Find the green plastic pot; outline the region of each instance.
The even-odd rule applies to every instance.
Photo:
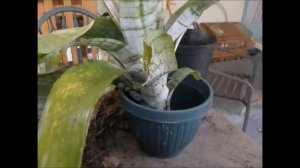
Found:
[[[168,158],[173,157],[181,153],[186,146],[193,140],[201,124],[203,116],[211,109],[212,105],[213,92],[209,84],[203,79],[196,81],[192,76],[188,76],[176,88],[171,99],[171,111],[153,109],[140,105],[128,98],[124,92],[120,91],[121,105],[127,113],[127,117],[130,129],[134,137],[143,151],[151,156],[161,158]]]

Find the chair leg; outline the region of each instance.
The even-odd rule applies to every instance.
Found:
[[[79,49],[77,45],[76,47],[78,60],[78,63],[81,64],[83,63],[83,56],[82,51],[80,46]],[[80,41],[79,37],[78,39],[76,39],[77,42],[81,42]]]
[[[251,107],[251,103],[249,103],[248,105],[247,103],[246,110],[246,111],[244,119],[243,128],[242,127],[243,132],[245,132],[246,133],[248,122],[250,111]]]

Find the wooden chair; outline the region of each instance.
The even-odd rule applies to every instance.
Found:
[[[246,111],[243,124],[242,130],[246,133],[250,113],[251,109],[251,103],[252,97],[254,90],[252,84],[251,84],[255,77],[256,71],[256,63],[252,57],[253,56],[247,55],[239,55],[236,53],[219,47],[222,51],[229,52],[232,54],[236,55],[243,58],[248,59],[253,63],[253,70],[251,76],[247,77],[248,79],[245,78],[245,76],[240,76],[238,77],[234,75],[219,71],[210,67],[208,71],[208,74],[206,79],[211,86],[214,92],[214,96],[230,99],[240,101],[246,106]],[[200,30],[199,27],[198,23],[194,22],[193,24],[195,29],[196,29]]]
[[[55,8],[48,12],[38,19],[38,34],[44,34],[52,32],[56,30],[69,28],[76,27],[80,27],[89,24],[97,15],[87,10],[81,8],[73,7],[58,7],[60,8]],[[79,64],[87,62],[91,60],[96,60],[96,48],[92,47],[74,47],[67,49],[66,53],[62,53],[62,62],[64,66],[70,66],[75,64]],[[81,39],[77,39],[78,42]]]
[[[215,96],[234,100],[242,102],[246,107],[246,110],[242,129],[245,133],[247,131],[247,127],[251,109],[252,97],[254,90],[253,86],[252,85],[254,80],[255,80],[257,67],[256,62],[251,55],[240,55],[237,53],[222,48],[218,46],[217,46],[221,51],[227,52],[240,57],[241,58],[249,60],[252,64],[252,73],[249,75],[247,74],[227,72],[223,72],[219,70],[213,69],[211,66],[209,69],[207,80],[213,89],[214,93]],[[230,60],[223,60],[226,61],[232,61]]]
[[[252,96],[254,90],[251,84],[251,83],[246,80],[230,75],[227,74],[210,68],[208,74],[207,80],[208,82],[211,86],[213,90],[215,96],[234,100],[241,101],[246,107],[246,111],[244,119],[242,131],[246,132],[251,108],[251,104]]]

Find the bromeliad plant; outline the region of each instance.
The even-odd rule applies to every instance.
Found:
[[[201,14],[206,9],[219,0],[189,0],[169,18],[165,26],[164,15],[166,1],[158,0],[122,0],[116,1],[104,0],[111,18],[98,17],[87,26],[56,31],[50,34],[38,36],[38,54],[39,68],[39,74],[45,75],[50,74],[60,69],[61,58],[60,53],[70,46],[86,45],[98,47],[98,54],[108,53],[114,58],[115,62],[99,61],[94,61],[90,63],[74,66],[65,71],[54,84],[47,98],[39,124],[38,135],[38,167],[80,167],[88,129],[96,103],[104,94],[116,88],[113,82],[117,78],[141,95],[144,101],[144,105],[153,108],[162,110],[166,109],[170,110],[168,103],[175,87],[190,73],[197,79],[201,78],[199,72],[186,68],[177,68],[174,43]],[[80,42],[74,40],[78,38],[83,38]],[[168,79],[169,72],[173,73]]]

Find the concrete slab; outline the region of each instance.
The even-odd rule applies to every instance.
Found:
[[[201,167],[205,168],[212,167],[229,167],[233,168],[248,167],[256,167],[254,168],[262,167],[262,151],[261,146],[258,145],[238,128],[236,127],[222,115],[213,110],[207,114],[199,131],[192,143],[187,146],[181,154],[176,157],[168,159],[160,159],[148,156],[141,150],[136,142],[130,134],[122,131],[117,133],[118,144],[110,149],[110,155],[119,160],[120,167],[155,167],[159,168],[174,167]]]
[[[214,97],[214,102],[213,106],[216,111],[217,112],[221,114],[225,117],[237,127],[237,128],[242,129],[242,127],[244,120],[245,110],[245,106],[241,103],[239,101],[229,100],[231,99],[220,98],[216,97],[215,99]],[[253,102],[250,113],[250,115],[248,123],[248,127],[246,132],[248,136],[252,138],[257,144],[262,145],[262,99],[258,99],[257,101]]]

